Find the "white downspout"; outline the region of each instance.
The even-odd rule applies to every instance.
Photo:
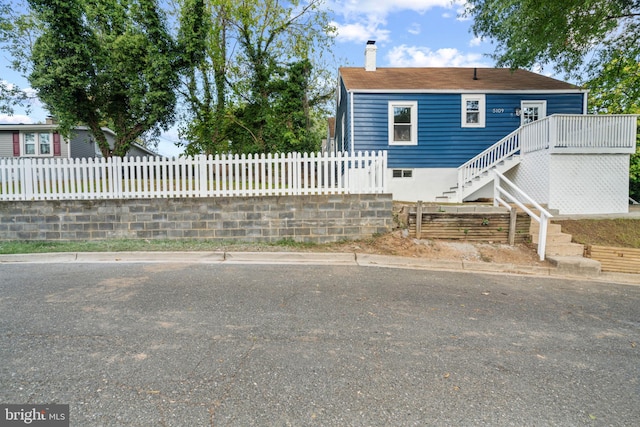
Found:
[[[354,94],[351,90],[350,95],[350,150],[352,155],[356,154],[355,153],[354,140]]]
[[[588,93],[586,90],[583,95],[583,113],[581,113],[587,115],[588,109],[587,111],[588,105]]]

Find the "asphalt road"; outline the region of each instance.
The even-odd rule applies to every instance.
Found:
[[[640,287],[549,278],[335,266],[174,264],[102,264],[0,264],[0,403],[70,403],[71,426],[357,426],[464,425],[518,426],[583,425],[632,426],[640,420]]]

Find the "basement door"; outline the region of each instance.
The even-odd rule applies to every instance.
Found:
[[[521,125],[523,125],[546,117],[546,101],[521,101]]]

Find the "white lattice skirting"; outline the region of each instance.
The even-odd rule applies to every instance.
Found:
[[[553,209],[557,209],[564,214],[589,214],[622,213],[628,212],[629,160],[629,154],[573,154],[567,155],[555,154],[550,156],[550,188],[548,206]]]

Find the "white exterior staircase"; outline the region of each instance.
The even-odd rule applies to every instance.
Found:
[[[461,203],[493,181],[493,201],[496,206],[514,204],[525,211],[533,219],[530,233],[542,261],[546,256],[560,268],[572,272],[589,271],[600,272],[599,264],[583,258],[583,245],[571,243],[571,235],[562,233],[560,225],[548,223],[552,215],[541,203],[550,203],[553,198],[554,203],[571,213],[581,213],[585,211],[574,198],[575,194],[598,196],[604,194],[610,196],[606,206],[616,212],[626,207],[627,189],[618,182],[628,178],[628,171],[619,165],[623,162],[628,165],[628,156],[636,151],[637,116],[633,115],[553,115],[520,127],[458,168],[457,185],[443,192],[437,201]],[[538,167],[539,175],[527,171],[546,187],[546,193],[537,195],[542,200],[534,200],[525,192],[535,187],[524,179],[522,189],[516,172],[514,182],[510,180],[503,174],[523,162],[529,169]],[[564,171],[572,166],[583,174],[582,180],[576,180]],[[536,164],[541,158],[545,159],[543,168]],[[525,206],[525,202],[534,207],[538,213]],[[500,184],[507,183],[507,189]],[[618,176],[612,171],[620,171]],[[528,156],[535,152],[540,154]]]
[[[494,180],[494,175],[490,172],[494,169],[501,173],[506,172],[520,163],[520,131],[522,128],[517,129],[458,168],[458,176],[457,185],[443,192],[442,196],[437,197],[437,201],[444,202],[463,202],[465,198],[477,191]]]
[[[492,168],[503,174],[520,163],[520,156],[515,154],[503,159],[494,165],[489,169],[484,170],[480,173],[464,183],[464,184],[461,190],[459,186],[451,187],[448,191],[444,191],[442,195],[437,197],[435,201],[444,202],[461,202],[467,197],[492,182],[494,178],[491,172]]]
[[[543,150],[550,154],[572,154],[576,155],[589,154],[599,155],[604,154],[619,154],[624,156],[634,153],[636,147],[637,115],[577,115],[557,114],[523,125],[458,168],[457,185],[443,192],[436,200],[440,202],[451,202],[460,203],[493,180],[492,170],[504,173],[519,164],[522,156]],[[606,171],[611,166],[602,167]],[[625,188],[619,191],[626,192]]]

